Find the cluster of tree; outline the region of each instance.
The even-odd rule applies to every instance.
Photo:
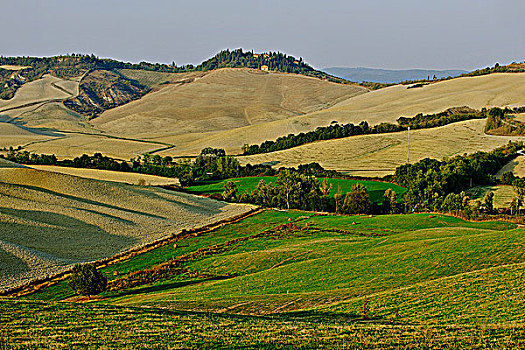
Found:
[[[485,132],[490,133],[500,134],[507,135],[521,135],[525,134],[525,124],[522,123],[513,119],[513,114],[519,114],[525,112],[525,107],[505,108],[503,109],[495,107],[497,108],[492,108],[486,112],[487,119],[486,121]]]
[[[502,167],[517,155],[517,151],[523,147],[523,142],[509,142],[508,144],[489,152],[477,152],[473,154],[453,157],[442,161],[426,158],[416,163],[403,165],[397,168],[393,180],[400,185],[408,189],[403,198],[406,212],[424,211],[463,212],[465,216],[473,215],[473,209],[469,207],[469,203],[463,191],[475,185],[485,185],[497,183],[495,175]]]
[[[248,155],[264,153],[287,149],[310,143],[317,141],[341,138],[358,135],[388,133],[401,131],[405,130],[409,127],[413,129],[428,128],[440,126],[464,120],[477,119],[485,118],[486,114],[485,110],[480,112],[466,107],[457,107],[448,109],[441,113],[425,115],[419,114],[412,118],[402,117],[398,118],[397,124],[385,123],[381,123],[371,127],[364,121],[357,125],[351,123],[342,125],[333,120],[329,126],[317,128],[313,131],[297,134],[291,134],[281,137],[274,141],[266,141],[259,145],[244,145],[242,148],[243,155]]]
[[[263,66],[267,66],[269,71],[274,71],[299,74],[310,76],[338,83],[352,83],[344,79],[339,78],[315,69],[304,62],[302,58],[297,58],[278,52],[270,52],[257,54],[252,51],[244,51],[240,48],[235,50],[223,50],[213,57],[196,66],[193,70],[202,71],[206,71],[221,68],[240,68],[244,67],[248,68],[259,69]]]
[[[302,173],[293,168],[280,170],[275,182],[267,182],[262,178],[253,192],[240,194],[236,185],[232,180],[225,183],[222,195],[214,195],[218,199],[234,202],[251,203],[260,206],[287,209],[298,209],[312,211],[336,212],[343,214],[382,214],[398,213],[400,209],[395,191],[387,189],[384,194],[383,202],[378,204],[371,202],[366,186],[358,183],[353,185],[350,192],[345,194],[337,193],[331,198],[330,193],[332,186],[327,179],[321,181],[315,176]]]
[[[439,113],[425,115],[420,113],[411,118],[401,117],[397,119],[398,124],[406,128],[416,129],[437,127],[461,121],[475,119],[482,119],[486,117],[486,110],[478,111],[465,106],[463,107],[457,107],[451,108]]]
[[[361,184],[353,185],[351,191],[344,195],[339,193],[332,198],[330,194],[332,187],[327,180],[319,181],[315,176],[303,174],[294,169],[284,169],[279,172],[275,182],[266,182],[263,178],[251,193],[245,193],[239,194],[235,183],[230,181],[225,184],[223,193],[219,198],[232,202],[250,203],[266,207],[315,211],[335,212],[347,214],[365,214],[373,212],[392,212],[397,209],[396,193],[390,190],[386,192],[383,207],[371,203],[366,187]]]
[[[57,165],[58,162],[56,156],[54,155],[37,154],[26,151],[21,151],[13,149],[13,147],[10,147],[5,158],[10,161],[21,164],[47,165]]]

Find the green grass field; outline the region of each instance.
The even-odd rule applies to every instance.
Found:
[[[317,318],[309,318],[285,315],[273,317],[259,317],[211,314],[166,310],[109,306],[105,305],[46,302],[31,302],[0,299],[0,349],[40,349],[44,348],[87,349],[306,349],[400,349],[415,348],[480,349],[523,348],[525,344],[525,327],[521,324],[509,324],[503,327],[491,325],[449,325],[445,326],[409,325],[378,322],[371,320],[356,322],[329,316]]]
[[[390,188],[395,191],[399,199],[406,190],[407,189],[391,183],[376,181],[337,179],[331,179],[327,178],[326,181],[333,186],[329,194],[332,196],[339,192],[344,195],[351,190],[353,184],[360,183],[366,186],[371,200],[373,202],[380,203],[383,199],[383,195],[386,189]],[[204,181],[196,185],[187,187],[187,190],[193,193],[200,194],[205,194],[222,193],[224,190],[224,185],[229,181],[235,182],[239,190],[239,193],[249,193],[255,189],[260,180],[264,180],[268,183],[270,182],[275,183],[277,177],[264,176],[259,177],[252,177],[236,178],[224,180],[220,180]],[[326,179],[324,178],[319,178],[320,182]]]
[[[65,281],[23,298],[29,301],[0,300],[0,324],[9,325],[0,334],[0,340],[22,339],[25,345],[72,346],[80,344],[84,339],[70,330],[87,330],[87,316],[102,335],[90,330],[86,334],[93,347],[128,347],[135,342],[146,341],[147,335],[156,341],[150,348],[246,347],[251,348],[354,348],[401,347],[494,348],[523,346],[525,306],[525,231],[505,222],[469,222],[449,216],[424,214],[377,216],[324,216],[301,212],[267,210],[262,213],[198,236],[192,236],[102,269],[112,284],[145,275],[150,280],[105,292],[102,301],[86,305],[56,302],[74,296]],[[59,325],[58,335],[47,337],[40,335],[36,322],[44,322],[44,334],[50,334],[52,325]],[[120,339],[116,346],[108,346],[113,339]]]

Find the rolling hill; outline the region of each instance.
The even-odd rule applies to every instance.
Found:
[[[407,132],[398,132],[394,133],[356,136],[312,143],[289,149],[270,153],[239,157],[241,164],[249,164],[269,163],[276,167],[287,167],[316,162],[327,169],[339,170],[357,176],[383,176],[395,173],[395,168],[407,162]],[[485,120],[470,120],[451,124],[438,128],[414,130],[410,132],[410,162],[416,162],[425,158],[433,158],[440,159],[466,153],[472,153],[478,151],[488,151],[506,144],[509,140],[520,141],[524,137],[503,137],[484,134]]]
[[[433,79],[434,75],[437,79],[458,76],[468,72],[461,70],[439,70],[417,69],[396,70],[358,67],[354,68],[344,67],[329,67],[322,70],[332,75],[352,81],[359,82],[365,81],[369,82],[390,83],[399,83],[405,81]]]
[[[368,90],[356,86],[331,83],[304,76],[247,69],[220,69],[212,71],[183,84],[169,85],[138,100],[105,112],[91,122],[98,128],[108,133],[145,138],[164,138],[168,136],[184,134],[202,134],[234,129],[252,125],[257,125],[288,118],[323,109],[356,95],[366,92]]]
[[[78,344],[81,340],[68,330],[84,325],[81,315],[90,314],[90,320],[107,331],[101,333],[89,332],[84,335],[97,346],[127,347],[138,338],[130,339],[128,327],[139,329],[148,328],[148,335],[161,347],[176,342],[183,347],[196,348],[209,345],[294,348],[299,341],[306,348],[351,344],[370,348],[429,347],[520,347],[523,331],[523,266],[525,262],[523,232],[512,224],[500,222],[468,222],[451,216],[422,214],[377,216],[327,216],[301,212],[270,210],[198,236],[185,236],[169,244],[101,269],[110,281],[111,290],[102,294],[102,303],[83,305],[53,301],[69,300],[73,294],[63,281],[18,301],[0,299],[0,320],[4,320],[9,330],[3,338],[12,341],[20,338],[24,345],[43,345]],[[27,337],[38,324],[29,309],[38,310],[38,316],[61,328],[56,337],[37,336]],[[177,321],[178,327],[168,327]],[[118,336],[119,344],[111,340]],[[111,320],[111,327],[103,321]]]
[[[395,123],[400,116],[412,117],[419,113],[429,114],[441,112],[451,107],[466,106],[477,109],[495,106],[525,106],[525,73],[499,73],[481,76],[458,78],[433,84],[415,89],[409,89],[405,86],[395,86],[354,96],[344,100],[331,107],[314,112],[255,125],[251,125],[213,133],[198,133],[159,137],[152,140],[168,142],[177,146],[161,154],[184,155],[195,154],[205,147],[225,148],[229,152],[236,154],[240,152],[243,144],[258,144],[291,133],[298,133],[312,130],[319,126],[327,126],[333,121],[343,123],[358,123],[365,120],[371,125],[383,122]],[[349,169],[347,165],[340,169]]]
[[[101,259],[170,236],[185,228],[198,227],[249,211],[249,206],[227,204],[196,196],[168,191],[158,188],[149,188],[88,179],[74,176],[25,168],[2,161],[0,167],[0,291],[68,269],[73,263]]]

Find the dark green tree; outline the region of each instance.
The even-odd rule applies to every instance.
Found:
[[[396,192],[389,188],[384,192],[382,205],[383,213],[388,214],[392,214],[396,212],[397,208],[397,199]]]
[[[486,194],[483,201],[484,205],[485,208],[488,213],[492,213],[494,209],[494,192],[490,191],[486,193]]]
[[[346,194],[343,204],[343,212],[350,214],[365,214],[370,212],[370,199],[366,187],[359,183],[355,183],[352,187],[350,192]]]
[[[107,283],[107,279],[101,272],[97,270],[94,264],[78,264],[74,266],[68,285],[78,294],[88,296],[89,300],[91,295],[95,295],[101,293],[106,289]]]

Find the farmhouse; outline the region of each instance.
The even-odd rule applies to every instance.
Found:
[[[260,69],[263,71],[268,71],[269,69],[270,68],[266,65],[262,65]]]

